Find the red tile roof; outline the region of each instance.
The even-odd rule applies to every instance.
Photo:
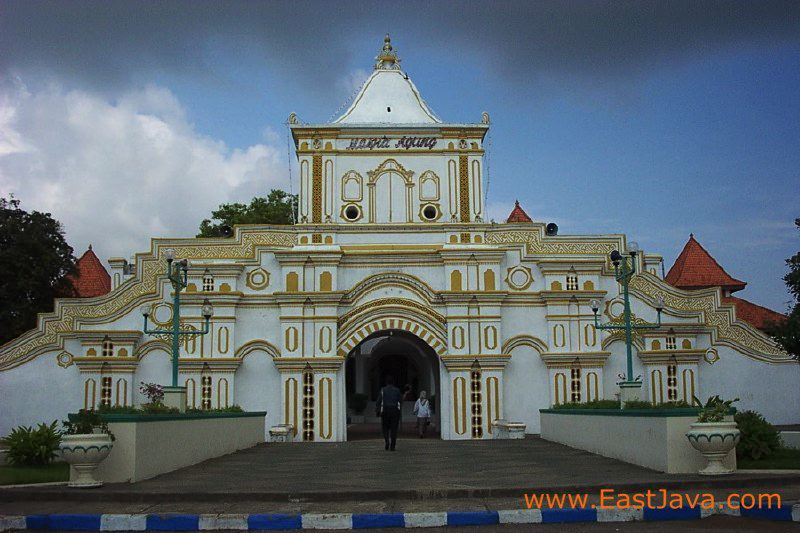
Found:
[[[711,287],[721,287],[731,292],[744,289],[746,283],[731,277],[703,247],[695,239],[691,234],[689,239],[665,279],[668,283],[678,288],[690,290]]]
[[[528,215],[521,207],[518,201],[515,201],[515,206],[507,219],[506,223],[533,223],[532,219]]]
[[[88,250],[76,261],[76,274],[73,276],[69,276],[75,290],[75,296],[83,298],[99,296],[106,294],[111,291],[111,278],[99,259],[93,251],[90,244]]]
[[[786,319],[785,315],[767,308],[737,297],[729,296],[731,297],[723,297],[723,302],[733,304],[736,309],[736,317],[749,323],[758,329],[765,330],[768,325],[772,322],[780,322]]]

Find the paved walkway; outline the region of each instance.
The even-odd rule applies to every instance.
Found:
[[[429,439],[400,439],[396,452],[385,451],[381,440],[367,440],[330,444],[316,443],[264,444],[134,484],[110,484],[100,489],[79,491],[61,486],[30,489],[0,489],[0,501],[92,501],[154,503],[165,502],[216,502],[259,501],[287,502],[423,500],[442,498],[520,498],[523,492],[561,490],[595,492],[604,487],[646,488],[711,487],[721,488],[739,486],[800,484],[800,476],[740,474],[712,479],[694,475],[668,475],[535,438],[520,440],[480,441],[445,441]]]

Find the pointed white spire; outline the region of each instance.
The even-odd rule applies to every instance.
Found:
[[[390,35],[386,34],[382,48],[377,56],[373,72],[364,84],[347,111],[333,122],[345,124],[433,124],[441,122],[428,107],[412,82],[400,68],[400,60],[391,43]]]

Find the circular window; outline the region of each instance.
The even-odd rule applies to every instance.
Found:
[[[435,220],[438,216],[438,212],[437,208],[433,205],[426,205],[423,209],[422,213],[424,218],[428,220]]]
[[[352,221],[357,220],[360,216],[360,209],[355,205],[350,205],[345,208],[344,213],[346,219]]]

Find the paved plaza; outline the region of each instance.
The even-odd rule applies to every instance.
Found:
[[[255,509],[276,511],[335,510],[347,506],[349,511],[385,512],[398,509],[475,509],[520,508],[523,492],[570,491],[597,493],[600,488],[611,487],[627,491],[665,488],[701,490],[708,486],[723,492],[731,487],[781,487],[791,492],[786,498],[800,496],[798,475],[742,474],[712,479],[694,475],[667,475],[530,436],[523,440],[475,441],[444,441],[433,439],[401,439],[395,452],[384,451],[382,440],[361,440],[341,443],[265,444],[136,483],[111,484],[99,489],[77,490],[59,486],[0,490],[0,512],[31,510],[84,509],[88,512],[114,508],[119,512],[162,511],[250,512]]]

